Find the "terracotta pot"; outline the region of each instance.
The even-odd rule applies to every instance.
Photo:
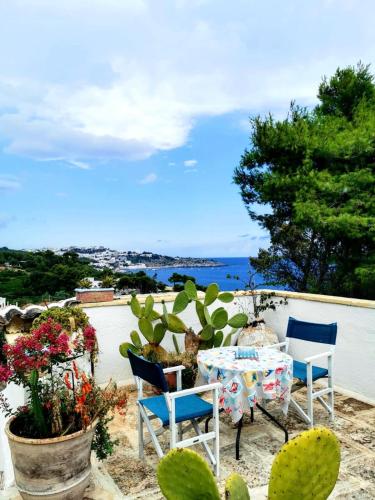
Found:
[[[169,387],[169,389],[171,392],[175,390],[176,390],[177,384],[177,380],[176,372],[175,372],[164,374]],[[162,392],[158,387],[151,385],[145,388],[145,393],[150,392],[155,395],[159,395],[163,393]]]
[[[83,498],[84,492],[90,481],[91,463],[90,464],[91,446],[96,422],[85,431],[82,430],[65,436],[47,439],[29,439],[17,436],[11,432],[10,427],[14,417],[8,421],[5,429],[11,452],[16,484],[22,498],[26,500],[42,499],[47,500],[78,500]]]

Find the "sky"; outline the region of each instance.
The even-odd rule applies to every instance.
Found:
[[[245,148],[249,148],[249,117],[270,112],[278,118],[285,117],[291,100],[303,105],[314,106],[321,76],[334,74],[336,67],[375,62],[375,3],[371,0],[235,0],[65,0],[61,2],[46,0],[0,0],[0,245],[12,248],[30,248],[103,245],[114,249],[147,250],[169,255],[192,256],[250,256],[268,244],[267,234],[250,220],[232,177]]]

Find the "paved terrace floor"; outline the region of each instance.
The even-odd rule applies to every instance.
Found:
[[[369,500],[375,498],[375,406],[336,393],[336,421],[331,425],[320,403],[315,404],[316,423],[332,428],[340,440],[342,457],[339,479],[330,499],[354,499]],[[112,431],[120,443],[112,457],[102,464],[94,464],[93,482],[86,492],[85,500],[113,500],[122,498],[137,499],[163,499],[157,484],[155,470],[158,458],[151,444],[146,447],[145,462],[138,459],[137,442],[135,393],[130,393],[128,411],[125,417],[117,416],[111,425]],[[273,458],[283,443],[283,433],[271,423],[260,412],[255,411],[255,421],[252,425],[249,418],[246,419],[241,436],[241,457],[239,461],[235,460],[235,445],[236,430],[228,417],[222,414],[220,418],[221,491],[223,492],[225,479],[233,470],[239,472],[249,483],[252,500],[266,499],[268,481]],[[282,418],[292,438],[307,427],[291,408],[286,418]],[[13,488],[2,497],[15,500],[20,498]],[[301,403],[306,399],[302,389],[295,396]],[[168,439],[167,431],[160,439],[167,445]],[[205,455],[200,446],[195,450]],[[272,403],[267,408],[272,411]]]

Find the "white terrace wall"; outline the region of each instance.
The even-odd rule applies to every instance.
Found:
[[[375,301],[371,301],[285,292],[279,294],[288,297],[288,304],[280,307],[275,311],[265,311],[265,318],[268,325],[275,329],[280,341],[284,339],[289,316],[308,321],[327,323],[338,322],[338,331],[335,361],[335,383],[342,389],[353,392],[364,399],[375,401]],[[96,374],[99,382],[104,383],[110,378],[120,381],[129,382],[132,378],[129,363],[119,355],[118,347],[121,342],[130,341],[130,332],[138,327],[136,319],[132,314],[126,300],[100,304],[85,305],[84,309],[97,331],[101,351]],[[322,346],[310,345],[293,341],[290,352],[298,359],[322,351]],[[228,309],[229,314],[233,314],[242,309],[251,310],[251,298],[239,291],[233,303],[222,305]],[[199,325],[192,303],[181,315],[186,324],[196,329]],[[174,293],[167,296],[155,296],[157,310],[161,311],[161,299],[165,299],[169,312],[172,308]],[[162,345],[168,350],[174,350],[171,335],[167,334]],[[183,343],[183,335],[177,335],[182,347]]]
[[[335,385],[344,392],[350,393],[359,398],[371,402],[375,402],[375,301],[371,301],[289,292],[282,293],[288,297],[288,305],[278,308],[276,312],[266,311],[265,316],[266,323],[276,331],[280,341],[284,340],[289,316],[306,321],[325,323],[337,322],[338,328],[335,356],[334,369]],[[290,344],[290,353],[297,359],[301,360],[305,357],[322,351],[322,345],[312,344],[297,340],[293,340]],[[325,366],[324,363],[316,362],[320,366]]]
[[[111,378],[117,381],[126,383],[133,382],[129,361],[123,358],[119,353],[119,345],[123,342],[131,342],[130,336],[131,330],[138,330],[137,318],[133,315],[128,304],[126,300],[116,301],[109,303],[104,303],[97,305],[91,304],[82,306],[84,310],[89,317],[90,321],[97,331],[100,350],[99,360],[96,370],[96,378],[99,383],[105,383]],[[191,326],[193,330],[198,331],[199,324],[194,305],[190,304],[184,312],[179,315],[186,325]],[[162,305],[161,300],[165,301],[168,311],[172,312],[173,302],[176,294],[161,295],[154,295],[155,301],[154,309],[162,313]],[[163,339],[162,346],[169,351],[174,351],[174,348],[171,334],[167,332],[165,338]],[[236,301],[230,304],[219,303],[228,309],[228,313],[232,315],[238,312],[238,303]],[[183,351],[184,335],[175,334]],[[146,296],[140,298],[141,303]],[[216,307],[210,306],[209,311]],[[228,327],[224,332],[231,331]]]

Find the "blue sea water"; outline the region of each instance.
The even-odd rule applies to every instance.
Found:
[[[249,279],[249,261],[247,257],[219,258],[210,258],[210,260],[214,260],[223,264],[221,267],[201,267],[197,268],[187,267],[180,267],[156,269],[146,269],[145,272],[152,277],[156,272],[158,280],[170,285],[168,278],[174,273],[184,274],[195,277],[198,284],[206,286],[213,282],[217,283],[221,290],[231,290],[244,289],[244,285]],[[260,283],[263,281],[261,276],[255,276],[256,283]],[[232,276],[236,276],[240,279],[231,278],[227,278],[228,274]]]

